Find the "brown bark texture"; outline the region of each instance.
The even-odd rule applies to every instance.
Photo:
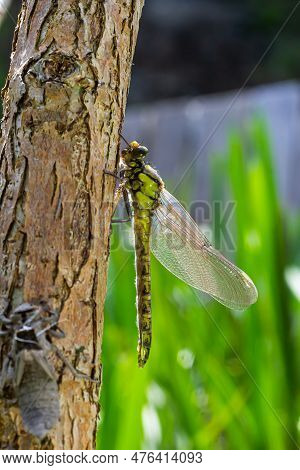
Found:
[[[114,177],[103,174],[103,169],[114,171],[117,161],[119,138],[127,96],[132,61],[143,0],[28,0],[23,2],[15,35],[9,75],[3,94],[4,111],[0,147],[0,308],[9,299],[11,310],[24,302],[46,301],[50,307],[61,311],[59,324],[66,334],[65,339],[57,340],[57,345],[76,367],[90,376],[99,377],[102,331],[113,195],[115,184]],[[42,442],[24,430],[17,406],[1,399],[0,408],[0,448],[6,449],[90,449],[94,447],[97,422],[99,385],[87,381],[75,379],[59,360],[53,358],[59,378],[60,404],[60,422]]]

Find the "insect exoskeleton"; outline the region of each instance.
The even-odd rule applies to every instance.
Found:
[[[14,399],[18,404],[24,427],[27,431],[41,439],[47,435],[57,422],[60,414],[59,392],[55,370],[49,359],[50,352],[55,352],[76,377],[99,382],[76,370],[52,342],[53,338],[63,338],[65,335],[58,325],[59,319],[59,313],[51,309],[44,303],[39,304],[23,303],[9,313],[8,306],[0,313],[0,336],[7,354],[4,359],[1,372],[0,391],[5,398]]]

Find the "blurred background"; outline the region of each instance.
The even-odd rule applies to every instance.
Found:
[[[300,1],[275,0],[271,2],[226,0],[146,0],[134,63],[131,87],[123,133],[128,140],[138,139],[151,149],[151,160],[166,182],[168,188],[191,212],[217,247],[251,276],[259,291],[259,302],[243,313],[232,311],[194,291],[170,274],[153,257],[152,268],[153,340],[149,362],[143,370],[138,369],[136,355],[137,333],[136,328],[134,255],[130,241],[130,225],[114,226],[103,343],[103,379],[98,447],[104,449],[296,449],[300,443],[299,355],[300,351],[300,232],[299,79]],[[8,66],[13,30],[21,1],[0,1],[0,83],[3,87]],[[1,16],[6,2],[9,13]]]

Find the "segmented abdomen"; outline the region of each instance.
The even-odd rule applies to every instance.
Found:
[[[150,263],[150,240],[151,218],[151,211],[147,210],[136,210],[134,218],[136,261],[137,302],[138,324],[139,337],[138,344],[138,363],[139,367],[143,367],[147,362],[150,352],[152,334],[151,329],[151,286]]]

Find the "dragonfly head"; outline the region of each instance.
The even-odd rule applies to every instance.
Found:
[[[140,145],[137,141],[132,141],[127,148],[124,149],[121,154],[124,162],[127,166],[134,167],[136,166],[143,161],[148,152],[148,149],[144,146]]]

